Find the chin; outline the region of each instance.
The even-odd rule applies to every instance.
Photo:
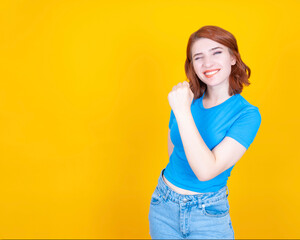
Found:
[[[207,83],[204,82],[206,85],[211,87],[216,86],[223,84],[225,84],[225,81],[221,81],[217,82],[205,82]]]

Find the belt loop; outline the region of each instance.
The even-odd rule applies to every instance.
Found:
[[[198,209],[201,209],[202,205],[201,201],[202,203],[200,196],[198,199]]]
[[[165,201],[167,199],[170,192],[169,188],[166,192],[166,193],[164,197]]]
[[[229,190],[228,186],[226,184],[226,191],[227,193],[228,192],[227,194],[226,192],[226,196],[227,198],[229,194]]]

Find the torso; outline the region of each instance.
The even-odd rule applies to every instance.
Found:
[[[163,179],[167,186],[171,188],[174,191],[180,194],[189,195],[201,194],[202,193],[191,191],[184,189],[178,187],[169,182],[163,175]],[[211,108],[220,104],[228,99],[228,98],[224,100],[220,103],[216,103],[214,104],[210,102],[208,102],[206,98],[203,97],[202,102],[204,108],[207,109]]]
[[[195,192],[183,189],[176,186],[169,182],[164,176],[164,175],[162,176],[164,181],[168,187],[169,187],[174,191],[180,194],[187,195],[191,195],[200,194],[202,193],[196,192]]]

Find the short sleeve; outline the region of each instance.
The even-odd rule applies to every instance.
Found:
[[[169,122],[169,129],[171,129],[175,116],[172,110],[171,108],[171,110]]]
[[[234,139],[244,146],[247,150],[251,144],[254,140],[261,124],[261,115],[258,108],[254,106],[254,107],[248,109],[239,116],[232,125],[228,131],[227,130],[226,136],[230,137]]]

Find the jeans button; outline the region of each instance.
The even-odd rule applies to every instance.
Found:
[[[186,203],[188,200],[189,199],[184,198],[183,201],[184,202]]]

